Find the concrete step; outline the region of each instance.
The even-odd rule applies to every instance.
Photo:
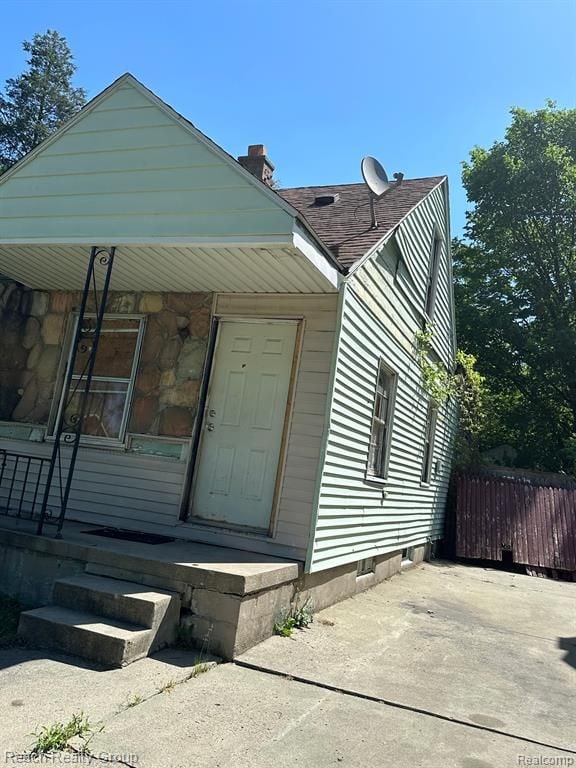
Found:
[[[173,641],[179,621],[180,607],[180,598],[177,593],[148,587],[144,585],[122,580],[89,574],[82,574],[77,576],[58,580],[54,583],[53,601],[56,605],[130,623],[153,629],[161,635],[159,642],[164,645]]]
[[[93,614],[58,606],[48,606],[21,613],[18,633],[23,639],[38,647],[46,647],[94,661],[109,667],[122,667],[147,655],[154,641],[154,630],[111,619],[102,620]]]

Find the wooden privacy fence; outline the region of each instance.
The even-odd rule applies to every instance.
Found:
[[[501,561],[505,559],[528,566],[576,572],[576,481],[558,476],[543,475],[515,470],[495,470],[458,474],[455,479],[454,521],[456,557]]]

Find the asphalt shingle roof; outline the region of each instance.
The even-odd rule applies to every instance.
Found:
[[[395,186],[382,198],[375,203],[378,228],[372,228],[368,189],[363,183],[281,189],[277,190],[281,197],[298,210],[321,240],[332,252],[343,268],[348,269],[392,229],[433,189],[444,180],[444,175],[419,179],[404,180],[399,186]],[[315,198],[327,195],[338,195],[339,199],[335,203],[325,206],[315,205]]]

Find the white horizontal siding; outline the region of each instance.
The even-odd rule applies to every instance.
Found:
[[[120,291],[163,292],[279,292],[284,293],[333,292],[334,288],[305,256],[294,248],[220,247],[137,246],[121,245],[117,247],[111,279],[111,289]],[[82,245],[47,246],[39,244],[25,245],[0,245],[0,272],[33,288],[44,290],[80,290],[83,285],[88,261],[89,247]]]
[[[338,295],[319,295],[303,296],[242,296],[221,295],[217,297],[216,314],[249,317],[300,317],[304,319],[304,333],[299,367],[295,383],[294,398],[283,479],[279,502],[274,543],[295,550],[303,559],[308,544],[312,520],[317,475],[325,423],[326,403],[332,360],[336,324]]]
[[[385,252],[367,261],[350,280],[345,295],[330,413],[330,425],[319,489],[317,517],[309,565],[310,570],[316,571],[441,538],[455,418],[453,403],[444,404],[440,410],[435,438],[433,463],[442,462],[442,468],[427,487],[421,483],[425,426],[429,398],[422,388],[420,371],[415,352],[414,338],[422,323],[432,239],[435,225],[445,235],[445,218],[442,189],[437,189],[403,223],[399,237],[402,249],[409,255],[414,279],[403,286],[396,272],[396,261]],[[365,479],[377,372],[380,357],[396,372],[398,377],[392,431],[388,478],[384,484]],[[453,339],[451,321],[451,290],[447,248],[445,243],[441,255],[435,316],[436,330],[435,349],[448,365],[453,357]]]
[[[185,463],[177,460],[154,456],[135,455],[125,452],[85,447],[80,447],[68,504],[67,519],[85,521],[92,524],[115,525],[119,527],[134,527],[134,523],[139,523],[174,526],[178,523],[180,500],[184,479]],[[49,458],[52,450],[52,443],[38,443],[2,439],[1,448],[6,451],[45,458]],[[59,509],[59,476],[56,470],[49,500],[51,509],[57,516]],[[9,475],[7,471],[0,487],[0,503],[6,501],[9,491]],[[62,456],[63,476],[65,481],[68,462],[69,448],[63,448]],[[19,482],[23,477],[23,472],[19,472]]]

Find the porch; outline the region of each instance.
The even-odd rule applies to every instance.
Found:
[[[156,590],[176,597],[179,604],[176,625],[180,638],[213,654],[231,658],[271,635],[274,623],[282,612],[289,610],[298,583],[300,568],[298,563],[251,552],[220,547],[168,537],[166,541],[150,538],[148,543],[95,535],[96,526],[68,521],[60,539],[36,535],[36,523],[31,520],[0,517],[0,573],[2,577],[2,591],[15,596],[24,606],[38,608],[53,605],[54,585],[75,577],[99,577],[118,585],[131,584],[135,590]],[[118,594],[113,602],[118,606]]]
[[[68,468],[74,464],[65,519],[159,533],[170,527],[179,538],[304,560],[308,541],[337,314],[337,274],[327,262],[318,266],[310,244],[295,236],[292,245],[251,247],[117,246],[107,294],[101,291],[106,268],[95,264],[95,279],[85,292],[87,316],[104,306],[100,348],[104,334],[110,350],[99,351],[109,369],[95,368],[97,383],[112,387],[116,418],[105,421],[107,402],[89,403],[76,458],[66,441],[76,430],[71,425],[75,409],[65,412],[64,380],[70,367],[80,370],[84,361],[77,351],[77,369],[72,362],[73,334],[83,296],[80,290],[90,248],[77,245],[0,245],[0,268],[10,278],[27,282],[0,298],[5,320],[1,341],[6,353],[1,367],[0,450],[9,459],[0,479],[0,504],[20,514],[19,501],[10,495],[22,491],[26,514],[37,490],[39,501],[47,490],[39,468],[53,461],[58,418],[65,421],[55,472],[45,505],[48,516],[58,516]],[[209,515],[198,514],[194,498],[199,456],[210,424],[207,393],[214,368],[214,350],[222,323],[290,323],[296,330],[283,375],[285,402],[276,429],[276,455],[266,468],[267,509],[255,523],[231,520],[212,507]],[[161,266],[162,281],[149,263],[152,251]],[[245,281],[236,278],[246,268]],[[237,292],[252,285],[251,292]]]

